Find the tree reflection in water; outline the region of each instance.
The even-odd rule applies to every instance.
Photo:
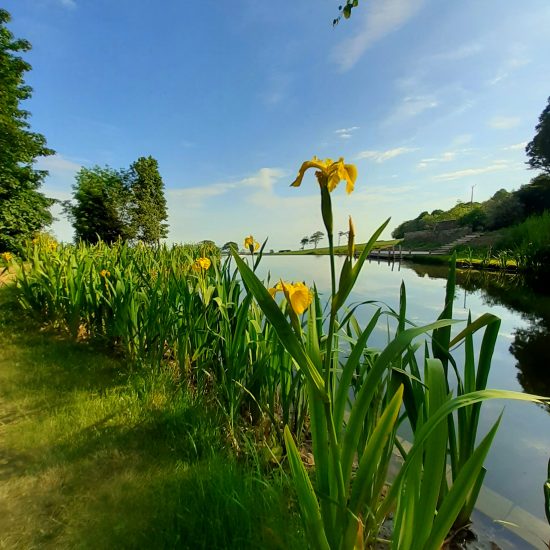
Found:
[[[489,305],[503,305],[508,308],[519,312],[530,325],[526,328],[516,328],[513,333],[514,338],[509,350],[517,362],[515,366],[518,370],[518,380],[525,392],[550,397],[550,296],[547,288],[543,288],[535,281],[527,281],[522,275],[471,270],[457,270],[457,284],[467,292],[482,290],[484,294],[484,301]],[[408,264],[420,277],[427,276],[431,278],[446,278],[448,267],[413,264]],[[550,411],[550,406],[545,406],[546,410]]]

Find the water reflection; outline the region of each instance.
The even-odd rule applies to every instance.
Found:
[[[524,320],[528,322],[528,326],[515,328],[512,333],[513,341],[509,348],[510,353],[516,358],[517,378],[525,392],[550,397],[550,304],[550,297],[534,290],[530,283],[517,274],[481,272],[470,270],[464,271],[458,270],[457,275],[457,283],[464,291],[464,303],[462,307],[467,308],[467,294],[480,291],[484,302],[487,306],[503,305],[515,312],[519,313]],[[407,265],[420,277],[447,278],[447,266]],[[550,413],[550,405],[545,407]]]
[[[536,292],[520,278],[487,273],[459,272],[454,317],[466,320],[469,310],[475,318],[488,311],[500,317],[502,322],[489,376],[488,387],[550,395],[548,387],[549,358],[550,296]],[[549,411],[531,404],[495,400],[484,404],[479,433],[486,433],[505,408],[505,413],[486,462],[488,470],[484,484],[542,520],[545,516],[541,480],[545,479],[550,448]],[[366,264],[350,298],[350,302],[358,303],[375,300],[396,309],[399,302],[399,289],[401,282],[405,282],[407,293],[407,318],[418,324],[431,322],[440,314],[443,304],[448,270],[446,266],[428,266],[406,263],[392,265],[374,260]],[[330,268],[327,256],[276,256],[263,259],[258,271],[259,276],[266,278],[270,272],[272,280],[283,279],[315,283],[325,299],[330,285]],[[372,334],[371,347],[384,347],[388,338],[388,327],[383,321]],[[376,306],[366,305],[356,309],[359,325],[364,326],[370,319]],[[340,271],[342,260],[338,258],[336,270]]]
[[[517,360],[516,368],[520,371],[518,374],[518,380],[526,392],[546,396],[550,396],[550,364],[549,366],[550,333],[548,326],[540,325],[533,325],[525,329],[516,329],[514,336],[514,340],[510,347],[510,352]],[[546,409],[550,412],[550,405],[546,405]]]

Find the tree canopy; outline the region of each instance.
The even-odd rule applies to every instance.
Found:
[[[526,153],[529,158],[528,163],[532,169],[540,169],[550,174],[550,98],[549,96],[547,106],[542,112],[539,118],[539,122],[535,129],[536,134],[526,147]]]
[[[313,244],[316,249],[317,247],[318,242],[324,238],[324,233],[320,231],[316,231],[316,232],[312,234],[309,238],[309,242]]]
[[[75,239],[93,243],[100,239],[111,244],[119,239],[125,241],[137,239],[147,244],[158,244],[160,240],[166,237],[168,225],[164,222],[167,218],[166,205],[163,182],[158,170],[158,162],[150,157],[141,157],[126,170],[122,169],[118,170],[108,167],[83,168],[76,174],[76,181],[73,187],[73,200],[64,202],[65,210],[72,222],[75,232]]]
[[[129,172],[129,187],[132,194],[133,205],[132,210],[132,231],[136,238],[148,244],[155,244],[167,236],[168,226],[165,222],[167,218],[166,200],[164,194],[164,184],[158,170],[158,163],[152,156],[141,157],[131,165]]]
[[[95,166],[91,168],[83,168],[76,174],[76,181],[73,187],[73,195],[74,201],[65,203],[65,209],[72,221],[75,232],[75,239],[91,243],[101,240],[110,243],[120,240],[128,240],[134,236],[131,223],[130,204],[131,191],[128,185],[125,172],[108,167]]]
[[[32,168],[36,158],[53,154],[52,150],[47,147],[44,135],[31,131],[28,119],[31,113],[21,108],[20,103],[31,96],[32,88],[24,83],[24,75],[32,67],[17,54],[31,50],[29,41],[14,38],[13,34],[5,27],[11,18],[7,11],[0,9],[0,205],[0,250],[16,251],[21,249],[25,240],[52,222],[52,216],[49,210],[54,201],[46,197],[38,190],[48,172]]]

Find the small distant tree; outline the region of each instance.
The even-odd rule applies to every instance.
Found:
[[[305,236],[300,240],[301,247],[302,251],[306,245],[309,244],[309,237]]]
[[[338,246],[340,246],[341,237],[350,235],[349,234],[349,231],[339,231],[338,236]]]
[[[324,233],[320,231],[317,231],[309,237],[309,242],[313,244],[316,250],[317,246],[317,245],[320,240],[324,238]]]
[[[526,147],[526,153],[529,158],[528,163],[532,169],[540,169],[550,175],[550,96],[547,105],[539,117],[539,124],[535,127],[536,134]]]
[[[131,192],[127,184],[127,179],[124,172],[108,167],[95,166],[91,168],[82,168],[76,175],[76,181],[73,187],[73,201],[67,201],[63,202],[65,212],[71,220],[74,228],[76,241],[82,240],[89,243],[94,243],[100,240],[110,243],[120,240],[128,240],[134,236],[131,220],[130,203]]]
[[[140,158],[132,164],[126,176],[128,180],[128,186],[132,194],[132,205],[131,210],[132,222],[132,234],[138,239],[148,244],[157,244],[168,235],[168,226],[165,222],[168,218],[164,190],[164,184],[158,169],[158,163],[152,156]]]

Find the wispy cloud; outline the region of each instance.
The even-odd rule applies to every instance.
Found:
[[[224,182],[216,183],[200,186],[168,189],[166,192],[170,197],[184,199],[195,206],[203,205],[201,204],[211,198],[225,194],[228,192],[245,188],[253,188],[257,190],[270,191],[275,180],[286,175],[285,171],[274,168],[261,168],[255,175],[233,182]]]
[[[52,173],[61,172],[68,172],[75,173],[82,168],[81,164],[70,160],[59,154],[55,154],[55,155],[39,158],[35,165],[37,169],[46,170]]]
[[[391,159],[404,154],[413,152],[417,150],[416,148],[400,147],[384,151],[366,150],[361,152],[354,158],[357,160],[365,159],[369,160],[373,160],[378,163],[386,162]]]
[[[480,42],[474,42],[472,43],[464,44],[458,48],[444,52],[439,53],[429,56],[428,60],[439,61],[445,61],[445,62],[465,59],[472,56],[477,54],[483,51],[484,47]]]
[[[62,6],[73,9],[74,8],[76,8],[76,4],[75,0],[59,0],[59,2]]]
[[[524,141],[524,142],[517,143],[509,146],[503,147],[504,152],[505,151],[511,151],[524,150],[527,145],[528,141]]]
[[[491,119],[488,123],[491,128],[502,130],[511,129],[517,127],[520,123],[520,117],[500,116],[496,116]]]
[[[422,96],[407,96],[403,98],[401,102],[397,107],[384,122],[384,124],[390,124],[402,122],[404,120],[412,118],[427,110],[435,108],[440,104],[435,95],[424,95]]]
[[[490,165],[482,167],[465,169],[457,171],[439,174],[433,177],[434,180],[449,181],[493,172],[513,168],[507,160],[496,160]]]
[[[422,169],[426,168],[430,165],[436,163],[440,163],[449,162],[455,160],[456,156],[458,152],[456,151],[447,151],[436,157],[427,158],[423,159],[417,164],[417,168]]]
[[[399,29],[418,13],[425,3],[425,0],[383,0],[385,1],[366,3],[364,7],[364,13],[362,21],[362,27],[356,35],[344,40],[338,44],[331,54],[332,61],[336,63],[342,72],[350,70],[357,62],[368,48],[389,34]]]
[[[349,128],[344,128],[336,130],[335,129],[335,134],[336,134],[342,139],[348,139],[352,137],[353,132],[354,132],[360,128],[358,126],[354,126]]]
[[[267,89],[263,92],[262,97],[263,101],[268,105],[276,105],[284,101],[288,96],[291,80],[290,75],[282,72],[275,72],[269,76],[267,84]]]

